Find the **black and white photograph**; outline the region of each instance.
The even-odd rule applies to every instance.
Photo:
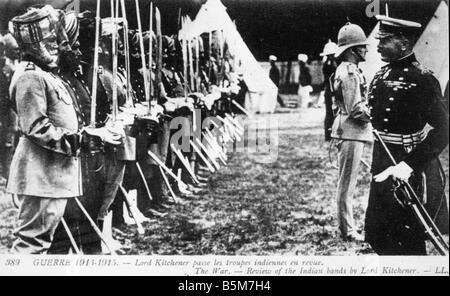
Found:
[[[282,276],[321,275],[449,275],[449,114],[449,35],[448,0],[0,0],[0,275],[33,274],[39,268],[78,275],[84,273],[163,275]]]

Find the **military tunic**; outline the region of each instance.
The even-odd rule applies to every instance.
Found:
[[[79,115],[76,110],[73,102],[62,80],[56,75],[43,70],[33,63],[24,61],[20,64],[12,79],[10,91],[12,100],[16,105],[19,120],[19,124],[22,135],[12,161],[7,189],[11,193],[52,198],[63,198],[74,197],[82,195],[79,160],[76,156],[79,148],[79,137],[78,132],[81,127],[79,120]]]
[[[339,112],[333,123],[331,136],[337,141],[339,168],[339,176],[336,196],[337,202],[337,218],[341,236],[345,239],[352,236],[356,236],[356,229],[353,217],[353,208],[352,203],[354,192],[356,188],[360,165],[366,143],[372,142],[371,125],[369,121],[369,112],[365,98],[366,90],[365,78],[358,66],[354,63],[343,61],[337,68],[334,74],[332,85],[336,99],[336,103],[339,108]]]
[[[51,72],[45,71],[32,62],[24,61],[18,67],[12,79],[10,90],[10,97],[15,104],[19,119],[19,124],[22,135],[20,139],[12,161],[7,187],[8,192],[17,194],[21,202],[19,212],[19,224],[15,232],[17,238],[13,246],[13,251],[19,253],[46,253],[50,247],[56,229],[63,215],[68,199],[82,195],[81,176],[78,154],[80,143],[79,131],[81,127],[80,114],[62,79],[57,75]]]
[[[439,165],[438,156],[448,143],[448,114],[443,105],[441,91],[437,81],[430,72],[424,69],[417,61],[413,53],[405,58],[390,63],[381,69],[375,76],[369,89],[369,103],[371,110],[373,127],[378,131],[393,155],[397,163],[403,161],[414,170],[410,183],[415,189],[424,191],[427,201],[425,205],[431,216],[435,217],[442,230],[448,231],[448,211],[441,180],[436,179],[439,175]],[[426,253],[424,232],[409,210],[401,207],[393,196],[394,181],[390,178],[380,184],[372,180],[365,225],[366,239],[378,254],[387,255],[420,255]],[[376,175],[393,165],[380,143],[376,141],[374,145],[372,168],[372,173]]]

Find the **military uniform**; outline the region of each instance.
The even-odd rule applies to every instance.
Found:
[[[448,143],[448,115],[444,108],[441,92],[438,81],[433,77],[432,73],[420,65],[413,54],[390,63],[381,69],[375,76],[371,84],[369,92],[369,102],[371,110],[373,127],[378,131],[397,162],[403,161],[414,170],[413,176],[410,180],[414,188],[423,191],[427,197],[426,206],[431,216],[435,218],[442,230],[448,233],[448,209],[443,186],[440,177],[438,156]],[[380,183],[372,181],[368,207],[366,215],[366,239],[378,254],[387,255],[421,255],[426,253],[424,232],[408,208],[402,208],[393,196],[393,183],[392,178]],[[372,168],[372,173],[376,175],[393,165],[379,142],[377,140],[374,145]]]
[[[95,152],[88,141],[89,137],[84,137],[80,155],[82,175],[83,194],[79,199],[91,218],[98,217],[100,208],[102,204],[105,179],[106,174],[105,169],[105,156],[100,147],[95,147]],[[69,200],[64,214],[64,218],[80,250],[85,254],[101,254],[101,243],[100,239],[74,200]],[[86,84],[78,73],[63,73],[61,76],[65,82],[69,92],[73,98],[78,103],[83,119],[83,125],[86,126],[89,119],[90,110],[91,96]],[[51,254],[67,254],[72,247],[62,224],[60,224],[56,230],[54,239],[48,253]]]
[[[80,145],[78,132],[81,127],[80,116],[61,78],[54,74],[43,70],[34,63],[25,61],[20,64],[13,77],[11,85],[11,99],[15,102],[19,118],[19,124],[22,135],[13,158],[7,186],[7,191],[18,195],[22,201],[19,212],[20,227],[15,232],[18,238],[13,246],[16,252],[37,253],[46,252],[50,245],[53,234],[63,214],[68,198],[82,196],[80,160],[76,155]]]
[[[366,143],[372,142],[371,126],[369,122],[369,113],[365,98],[366,90],[365,78],[361,71],[356,64],[348,62],[342,62],[338,67],[334,75],[333,88],[339,112],[333,123],[331,137],[336,140],[339,153],[339,176],[337,192],[338,216],[338,224],[342,236],[345,237],[356,233],[353,218],[352,201],[359,173],[360,164]]]

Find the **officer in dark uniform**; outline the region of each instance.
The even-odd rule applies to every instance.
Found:
[[[106,175],[104,168],[105,163],[104,150],[104,143],[99,139],[112,136],[117,140],[116,144],[120,144],[120,136],[113,136],[107,129],[102,128],[103,134],[95,137],[84,135],[80,156],[81,160],[82,174],[83,194],[79,199],[91,217],[95,219],[99,214],[103,198],[103,191]],[[64,21],[67,36],[71,49],[62,51],[60,63],[60,76],[64,80],[66,88],[76,104],[83,125],[87,127],[90,116],[91,95],[87,84],[82,77],[80,70],[80,58],[81,54],[78,41],[79,31],[79,23],[76,12],[72,11],[65,14]],[[69,200],[65,210],[64,217],[79,248],[85,254],[101,254],[101,241],[84,215],[73,200]],[[71,245],[65,231],[64,227],[60,224],[55,233],[55,237],[48,252],[50,254],[63,254],[68,253]],[[105,118],[109,108],[104,108],[104,102],[100,101],[97,107],[97,114],[102,114],[101,118]]]
[[[412,50],[417,32],[421,25],[417,23],[384,16],[376,16],[380,23],[378,51],[387,65],[377,72],[369,88],[369,99],[373,127],[377,130],[398,164],[394,166],[379,141],[374,142],[372,172],[375,176],[372,182],[365,224],[366,240],[379,255],[426,255],[424,231],[407,206],[403,208],[395,199],[394,193],[399,193],[394,189],[395,179],[406,180],[426,199],[425,205],[431,217],[436,217],[436,221],[441,230],[448,233],[448,211],[439,170],[439,155],[448,143],[448,114],[443,105],[441,91],[437,79],[417,61]]]

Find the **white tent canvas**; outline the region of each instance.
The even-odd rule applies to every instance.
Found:
[[[222,4],[220,0],[209,0],[203,4],[192,24],[197,36],[203,33],[219,30],[223,32],[223,37],[228,45],[230,53],[234,56],[240,66],[237,71],[243,73],[245,82],[249,90],[246,100],[246,108],[251,112],[271,113],[275,111],[277,100],[278,89],[269,78],[268,73],[264,71],[256,60],[237,30],[235,25],[229,16],[226,11],[226,7]]]
[[[449,79],[449,58],[448,54],[449,48],[448,25],[448,6],[443,0],[438,7],[434,15],[426,27],[423,33],[417,42],[414,48],[414,51],[419,62],[427,68],[433,71],[441,86],[442,92],[445,88]]]

